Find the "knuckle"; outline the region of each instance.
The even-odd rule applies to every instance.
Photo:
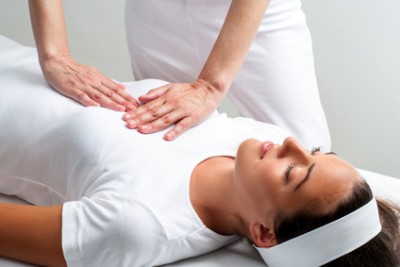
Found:
[[[101,93],[96,92],[94,95],[94,98],[97,99],[101,99],[102,97]]]
[[[84,92],[80,91],[76,91],[74,94],[77,99],[80,100],[84,100],[86,98],[86,94]]]
[[[150,113],[143,113],[139,114],[137,118],[139,119],[135,120],[139,122],[140,120],[140,124],[142,124],[146,122],[148,122],[152,120],[152,117],[148,114]]]
[[[90,85],[91,87],[95,89],[101,91],[105,91],[101,89],[105,89],[104,88],[101,84],[96,82],[92,82]]]
[[[152,109],[152,110],[149,111],[153,118],[155,118],[159,117],[158,112],[157,111]]]
[[[149,117],[156,118],[160,117],[160,115],[157,109],[155,108],[151,108],[151,106],[145,106],[145,112],[141,113],[143,114],[143,116]]]
[[[111,91],[107,91],[106,94],[107,97],[112,98],[114,96],[114,92],[110,90]]]
[[[183,131],[191,127],[195,124],[192,118],[190,117],[188,117],[183,120],[181,120],[177,126],[179,126],[180,130]]]
[[[104,77],[101,77],[100,80],[100,84],[103,86],[109,87],[113,89],[113,86],[110,86],[110,85],[107,80],[104,79]]]
[[[171,123],[171,119],[169,115],[165,115],[161,117],[161,119],[164,124],[169,125]]]

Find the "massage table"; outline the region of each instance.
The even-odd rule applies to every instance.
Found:
[[[261,258],[248,241],[243,238],[229,245],[211,253],[201,256],[166,265],[171,267],[184,266],[188,267],[205,266],[219,267],[226,266],[247,266],[251,267],[266,266]],[[29,72],[26,73],[28,79],[41,79],[40,83],[44,82],[40,69],[37,57],[37,53],[35,48],[27,47],[21,45],[5,37],[0,35],[0,89],[1,91],[2,79],[7,79],[7,75],[2,75],[3,71],[12,72],[17,72],[21,67],[25,70],[32,71],[36,76]],[[375,195],[388,199],[400,204],[400,179],[364,170],[359,170],[362,175],[368,182],[371,186]],[[11,267],[34,266],[33,265],[15,261],[0,257],[0,267]],[[30,204],[15,196],[0,194],[0,202],[8,202],[13,203]],[[127,89],[129,90],[129,83],[127,83]],[[145,92],[136,92],[138,94]]]

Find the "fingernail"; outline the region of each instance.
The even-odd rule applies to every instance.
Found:
[[[140,132],[146,132],[150,131],[151,127],[148,125],[141,125],[139,128]]]
[[[127,121],[127,126],[130,128],[136,128],[137,126],[137,122],[134,120],[129,120],[131,121]]]
[[[125,119],[129,119],[133,116],[132,115],[128,113],[124,115],[123,118]]]
[[[166,134],[165,135],[165,140],[170,141],[173,139],[173,134],[172,133],[168,133]]]
[[[133,104],[132,103],[128,104],[127,108],[128,110],[132,110],[136,108],[137,107]]]

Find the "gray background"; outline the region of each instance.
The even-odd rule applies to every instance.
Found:
[[[321,97],[331,131],[333,149],[337,154],[353,163],[357,167],[393,176],[400,177],[400,165],[398,154],[400,150],[400,18],[400,0],[383,0],[378,2],[370,0],[303,0],[303,7],[306,14],[313,39],[316,68]],[[126,45],[124,23],[124,0],[88,0],[84,1],[70,0],[63,2],[71,51],[75,59],[83,63],[92,65],[109,76],[120,81],[129,81],[133,79]],[[28,1],[0,0],[0,33],[25,45],[35,46],[29,20]],[[235,108],[226,100],[221,109],[232,115],[236,115]]]

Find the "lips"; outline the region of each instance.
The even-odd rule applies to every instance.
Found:
[[[267,141],[262,144],[261,155],[261,160],[265,155],[274,145],[272,142],[268,141]]]

